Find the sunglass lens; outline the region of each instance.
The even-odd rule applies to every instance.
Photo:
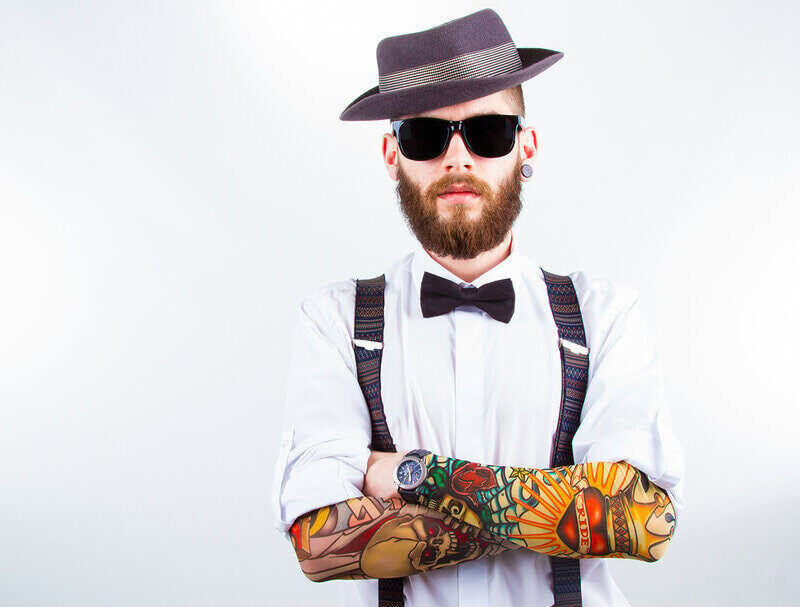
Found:
[[[496,115],[483,115],[466,120],[463,125],[465,137],[473,152],[480,156],[494,158],[506,155],[513,149],[516,138],[517,118],[512,116]]]
[[[402,154],[412,160],[428,160],[434,158],[443,152],[448,134],[448,126],[446,122],[435,119],[418,118],[405,121],[401,124],[398,130],[398,140]]]

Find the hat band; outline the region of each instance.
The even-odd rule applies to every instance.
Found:
[[[510,73],[522,67],[519,55],[513,40],[499,45],[478,51],[467,53],[438,62],[388,74],[379,77],[379,93],[385,93],[435,83],[456,80],[484,78]]]

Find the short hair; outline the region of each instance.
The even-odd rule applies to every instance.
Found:
[[[506,90],[507,95],[513,107],[517,114],[523,117],[525,116],[525,106],[522,85],[519,84]]]

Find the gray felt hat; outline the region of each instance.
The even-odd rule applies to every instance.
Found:
[[[514,86],[535,76],[560,59],[564,53],[540,48],[517,48],[498,14],[489,8],[423,31],[390,37],[380,41],[377,48],[379,85],[367,91],[350,103],[340,116],[341,120],[350,121],[386,119],[417,113],[482,97]]]

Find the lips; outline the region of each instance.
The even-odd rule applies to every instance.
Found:
[[[460,191],[450,191],[439,195],[439,198],[443,201],[450,204],[467,204],[479,200],[479,196],[471,191],[469,190],[462,190]]]
[[[477,192],[471,188],[467,186],[452,186],[439,195],[456,194],[463,194],[461,193],[477,195]]]

